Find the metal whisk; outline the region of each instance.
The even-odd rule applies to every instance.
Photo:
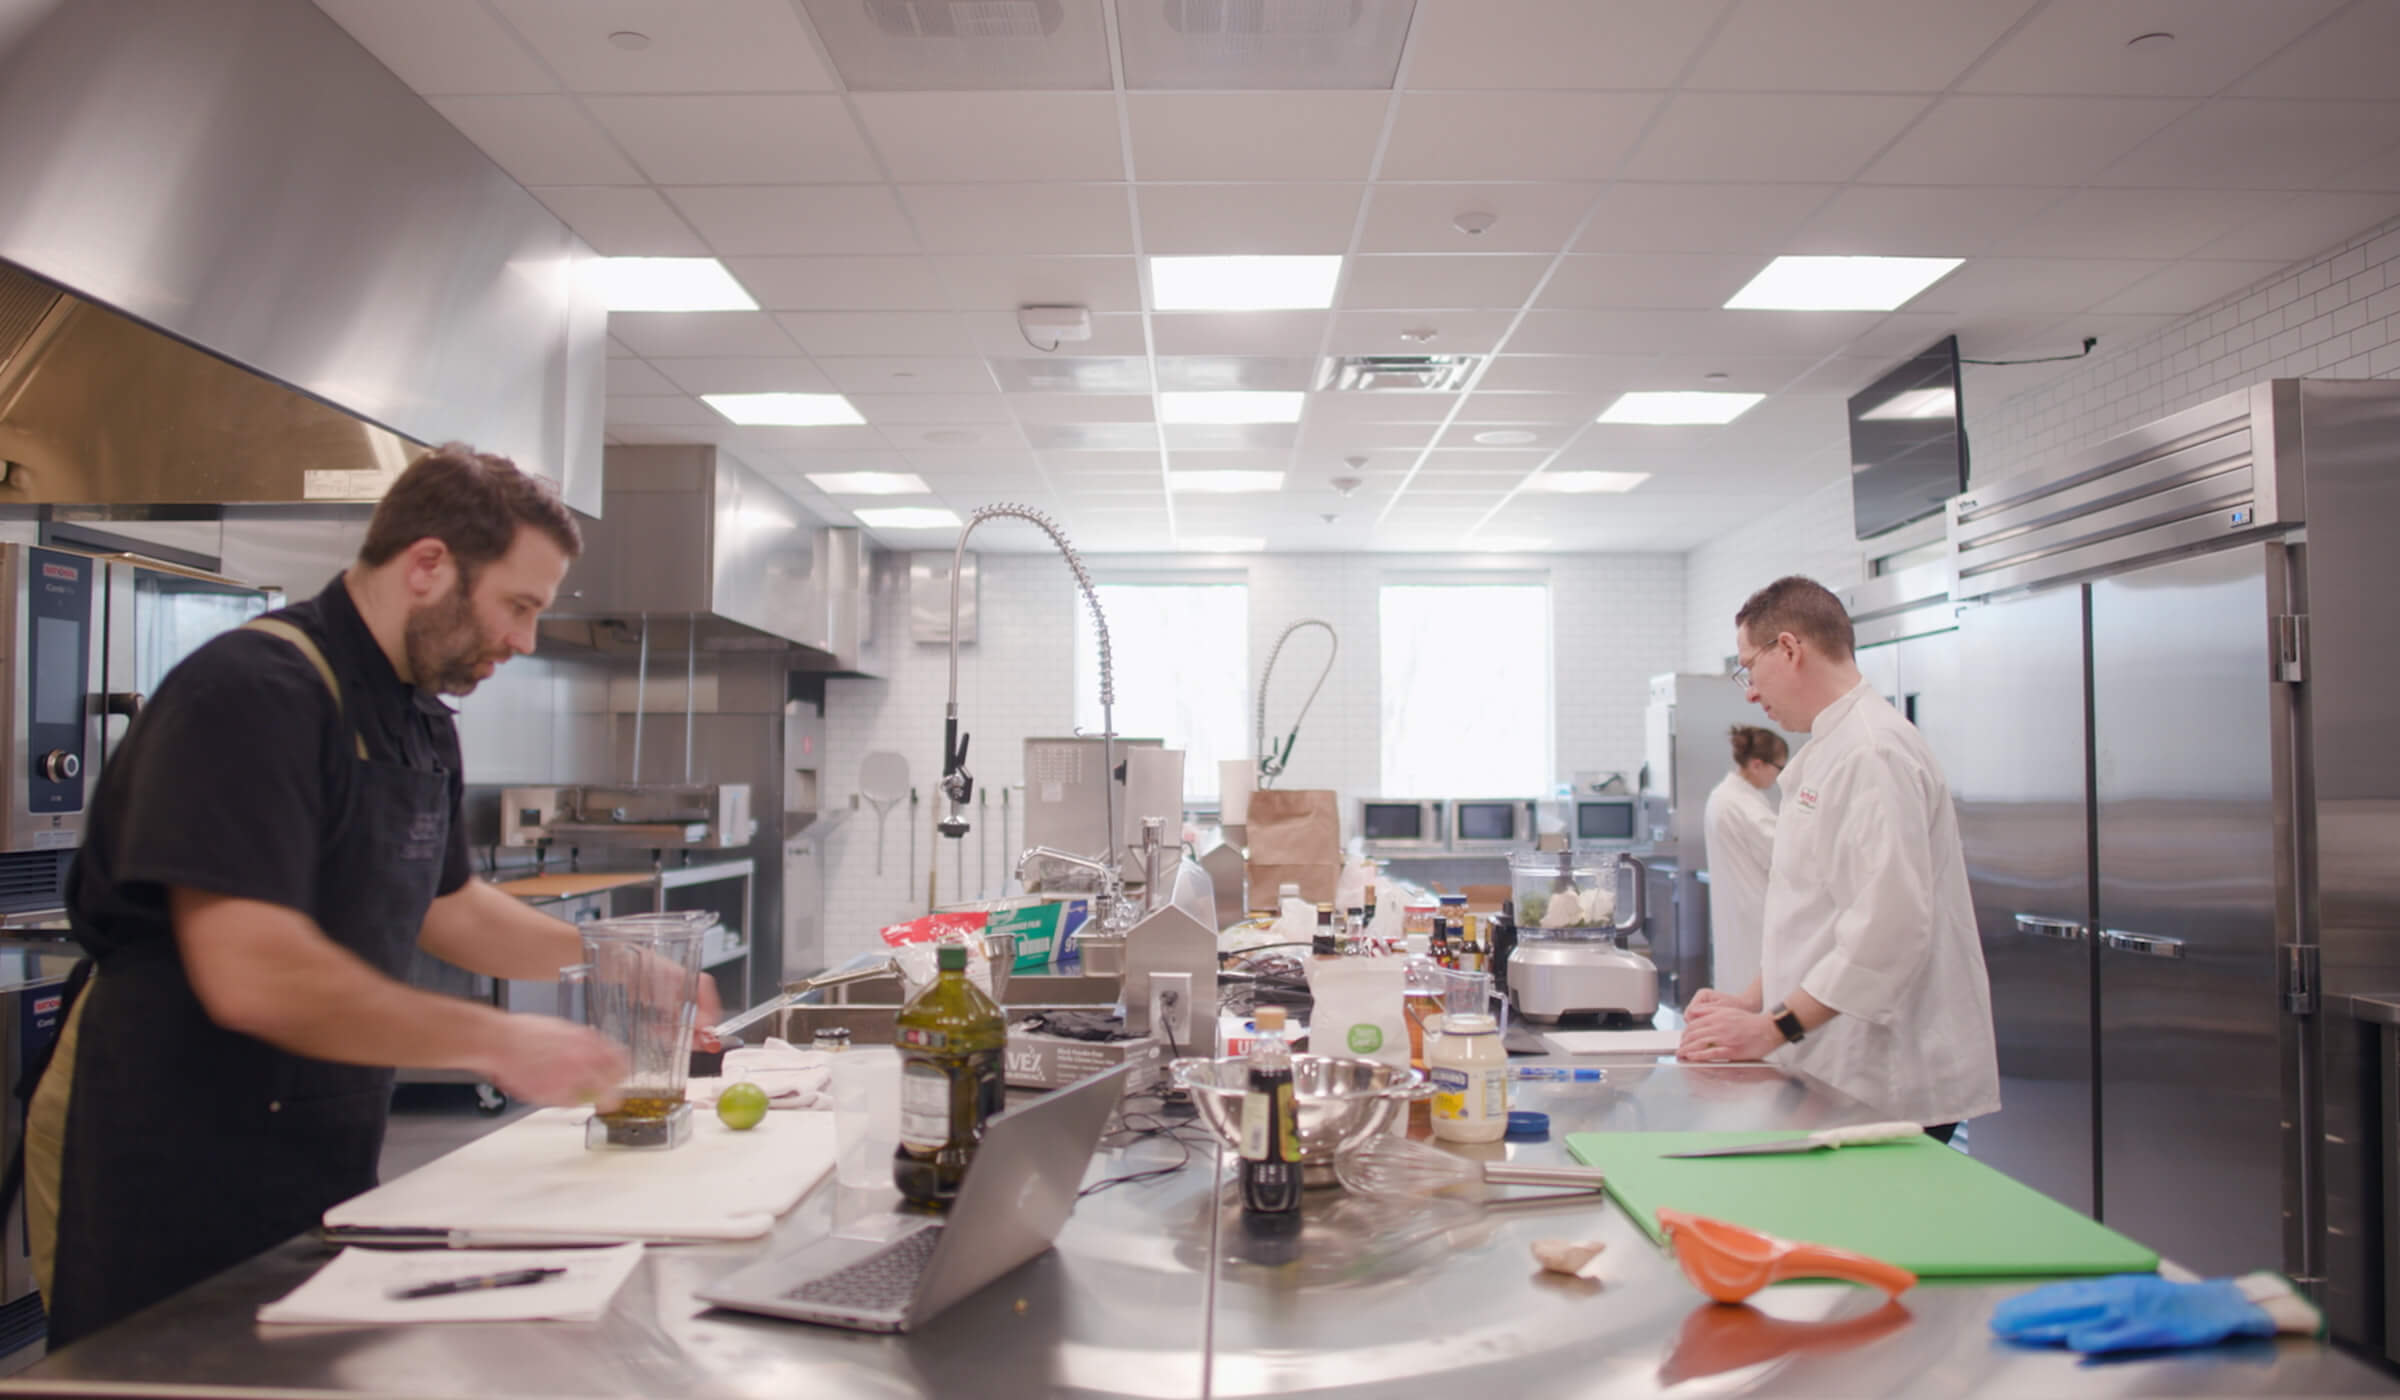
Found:
[[[1569,1188],[1560,1195],[1588,1194],[1602,1190],[1605,1176],[1597,1167],[1535,1166],[1497,1162],[1477,1162],[1407,1138],[1378,1135],[1343,1149],[1335,1158],[1336,1175],[1347,1190],[1367,1196],[1423,1199],[1475,1184],[1552,1186]],[[1546,1196],[1512,1199],[1550,1199]]]

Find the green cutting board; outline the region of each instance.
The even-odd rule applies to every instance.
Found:
[[[1655,1212],[1663,1206],[1742,1225],[1787,1239],[1834,1246],[1891,1262],[1926,1277],[2051,1277],[2152,1271],[2158,1254],[1931,1138],[1800,1153],[1668,1161],[1665,1154],[1797,1136],[1789,1132],[1621,1132],[1570,1134],[1565,1143],[1577,1159],[1606,1172],[1606,1188],[1653,1239],[1664,1240]]]

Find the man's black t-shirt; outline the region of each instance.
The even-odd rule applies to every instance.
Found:
[[[76,938],[94,955],[171,935],[165,888],[175,885],[276,904],[316,917],[320,851],[348,809],[357,763],[354,732],[373,760],[448,774],[452,818],[439,894],[457,891],[473,873],[461,816],[463,781],[454,714],[440,700],[401,680],[360,616],[339,575],[318,596],[272,615],[304,630],[320,648],[341,686],[339,705],[308,658],[290,642],[263,631],[237,629],[205,643],[164,678],[102,773],[68,882],[67,902]]]

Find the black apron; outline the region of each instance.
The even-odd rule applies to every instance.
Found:
[[[214,1024],[197,1000],[170,935],[125,947],[104,957],[92,981],[75,1060],[63,1158],[57,1258],[49,1315],[53,1350],[317,1226],[326,1209],[374,1186],[394,1075],[392,1069],[340,1064],[297,1056]],[[328,836],[320,861],[314,919],[326,936],[386,975],[403,981],[443,869],[450,818],[448,774],[356,758],[349,807]]]

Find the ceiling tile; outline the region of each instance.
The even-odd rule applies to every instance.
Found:
[[[2337,8],[2344,0],[2278,0],[2270,5],[2248,0],[2078,0],[2071,4],[2050,4],[1998,45],[1958,86],[1965,92],[2076,93],[2202,97],[2211,95]],[[2129,47],[2127,40],[2152,31],[2176,34],[2171,44]]]
[[[1125,178],[1114,98],[1106,93],[950,92],[873,92],[854,95],[859,118],[892,180],[900,183],[1054,181],[1115,181]]]
[[[1371,187],[1365,225],[1359,246],[1362,252],[1555,253],[1565,246],[1600,187],[1582,184],[1378,184]],[[1470,211],[1492,216],[1494,221],[1478,236],[1456,228],[1455,219]]]
[[[1975,256],[2021,228],[2062,198],[2066,191],[2048,188],[1911,185],[1854,185],[1844,189],[1788,240],[1783,251],[1795,254],[1907,256]]]
[[[537,187],[530,192],[603,256],[685,257],[706,255],[710,248],[654,189],[638,186]]]
[[[1004,425],[1011,419],[1005,399],[995,394],[892,393],[851,395],[851,401],[870,424],[879,428],[921,425]]]
[[[1512,429],[1537,432],[1537,446],[1556,447],[1573,429],[1593,420],[1609,400],[1593,394],[1493,392],[1478,391],[1467,398],[1451,431],[1445,436],[1444,445],[1455,447],[1511,446],[1507,443],[1479,443],[1470,441],[1476,433]]]
[[[1594,414],[1617,394],[1632,389],[1680,389],[1774,393],[1808,370],[1819,360],[1814,354],[1774,357],[1722,354],[1631,354],[1588,356],[1526,355],[1511,354],[1498,357],[1479,383],[1479,398],[1493,391],[1524,391],[1601,396],[1605,402],[1594,406]],[[1720,382],[1706,377],[1716,372],[1728,376]]]
[[[929,425],[889,425],[880,429],[881,438],[887,444],[910,455],[912,461],[926,453],[972,454],[990,460],[994,454],[1026,454],[1030,446],[1022,431],[1012,424]]]
[[[1317,422],[1304,417],[1298,446],[1303,450],[1321,452],[1344,458],[1354,455],[1368,456],[1370,465],[1382,465],[1381,457],[1388,455],[1407,457],[1395,463],[1403,467],[1437,432],[1436,423],[1363,423]]]
[[[852,394],[930,393],[935,394],[991,394],[995,388],[993,375],[982,358],[919,356],[821,356],[816,363],[838,390]]]
[[[2394,94],[2393,54],[2400,53],[2400,8],[2382,0],[2354,5],[2268,61],[2234,87],[2237,95],[2258,97],[2390,99]],[[2258,18],[2252,24],[2296,27],[2329,8],[2319,0],[2304,4],[2252,7],[2292,11],[2273,20]]]
[[[1254,452],[1289,449],[1297,438],[1297,424],[1220,425],[1206,424],[1163,424],[1164,444],[1171,454],[1171,460],[1179,469],[1187,464],[1191,454]]]
[[[1036,460],[1049,472],[1063,482],[1070,473],[1105,474],[1115,476],[1149,473],[1154,477],[1164,467],[1159,454],[1153,450],[1144,452],[1084,452],[1036,453]]]
[[[1847,181],[1928,105],[1918,97],[1831,95],[1696,93],[1678,93],[1652,127],[1624,172],[1628,178],[1645,180],[1756,181]]]
[[[1104,423],[1100,424],[1030,424],[1022,429],[1024,440],[1038,453],[1096,452],[1100,453],[1157,452],[1160,442],[1157,425],[1144,423]]]
[[[424,95],[547,93],[558,86],[526,46],[478,0],[418,0],[406,6],[394,6],[387,0],[319,0],[319,6],[413,90]]]
[[[1670,183],[1619,182],[1602,190],[1575,250],[1582,252],[1699,252],[1778,253],[1787,251],[1788,236],[1836,187],[1816,184]]]
[[[667,195],[720,256],[791,254],[884,254],[915,249],[916,238],[890,189],[881,185],[850,186],[708,187],[669,189]]]
[[[1212,0],[1204,4],[1120,4],[1114,7],[1123,86],[1130,91],[1175,91],[1389,89],[1393,86],[1417,0],[1345,0],[1339,4],[1246,3],[1230,7]],[[971,8],[987,12],[991,6],[979,3]]]
[[[1154,402],[1150,394],[1036,393],[1008,395],[1005,401],[1014,418],[1022,424],[1047,423],[1151,422],[1155,420]]]
[[[980,254],[1126,254],[1132,251],[1130,216],[1124,186],[1109,184],[1042,184],[974,185],[903,185],[899,195],[917,224],[926,251]]]
[[[971,343],[959,318],[948,314],[919,312],[887,313],[794,312],[780,314],[777,318],[811,356],[954,356],[971,353]]]
[[[2104,258],[2172,258],[2184,256],[2243,223],[2269,213],[2279,196],[2263,193],[2093,187],[2070,195],[1997,244],[1997,251],[2033,256]]]
[[[1458,398],[1453,393],[1396,391],[1315,391],[1309,395],[1303,420],[1314,427],[1362,424],[1395,424],[1434,425],[1446,418]],[[1425,442],[1430,433],[1413,428],[1408,441]]]
[[[1130,257],[943,257],[931,259],[936,273],[955,306],[970,310],[1013,311],[1022,305],[1078,304],[1097,312],[1138,312],[1142,307],[1135,261]]]
[[[1910,311],[1965,313],[1995,312],[2056,313],[2083,311],[2159,271],[2165,263],[2151,259],[1978,258],[1948,275],[1910,303]]]
[[[641,183],[640,173],[619,153],[602,130],[585,117],[570,98],[559,96],[469,96],[430,98],[430,104],[522,185],[620,185]]]
[[[2083,183],[2192,107],[2184,99],[2110,99],[2086,97],[1953,96],[1940,100],[1860,177],[1870,183],[1974,185],[2069,185]]]
[[[1494,350],[1517,314],[1514,310],[1445,310],[1441,311],[1345,311],[1334,315],[1332,336],[1326,348],[1335,355],[1376,354],[1485,354]]]
[[[1157,353],[1163,355],[1312,355],[1322,341],[1330,313],[1299,311],[1277,312],[1248,312],[1162,313],[1150,318]]]
[[[921,257],[844,257],[730,258],[726,264],[734,276],[768,310],[878,311],[883,310],[947,310],[952,303],[937,279],[931,260]]]
[[[1468,255],[1364,256],[1353,259],[1346,269],[1340,304],[1347,309],[1468,308],[1516,308],[1523,304],[1552,261],[1545,255]]]
[[[964,312],[959,318],[969,331],[978,352],[992,358],[1013,358],[1051,352],[1052,347],[1030,344],[1014,312]],[[1143,328],[1144,318],[1137,314],[1095,314],[1091,339],[1073,344],[1074,357],[1146,356],[1149,351]]]
[[[774,318],[763,312],[615,312],[608,316],[609,331],[647,359],[674,358],[776,356],[791,357],[797,347]]]
[[[1005,393],[1101,393],[1148,394],[1154,382],[1149,361],[1143,357],[1065,355],[1042,357],[1029,356],[990,360],[989,369]]]
[[[2091,308],[2100,313],[2183,314],[2199,310],[2284,270],[2288,264],[2278,261],[2210,260],[2192,259],[2171,265],[2142,282]]]
[[[1718,309],[1762,269],[1765,261],[1758,255],[1650,253],[1566,256],[1542,293],[1539,304],[1546,307],[1676,307],[1702,309]]]
[[[653,425],[702,425],[724,422],[721,416],[689,395],[676,394],[665,396],[635,395],[611,395],[607,400],[606,421],[612,426]]]
[[[1368,178],[1390,100],[1385,92],[1319,92],[1131,93],[1125,99],[1131,130],[1135,178],[1144,181],[1255,181],[1300,180],[1356,181]],[[1107,132],[1115,139],[1113,118]]]
[[[1404,93],[1378,175],[1384,180],[1593,180],[1612,176],[1661,101],[1656,93],[1518,91],[1501,93],[1417,92]]]
[[[797,357],[661,359],[655,362],[656,368],[682,390],[692,394],[731,393],[832,393],[834,386],[809,360]]]
[[[738,448],[762,452],[794,452],[821,451],[846,453],[886,447],[883,436],[872,426],[839,425],[808,427],[746,427],[734,429],[728,439]]]
[[[1710,353],[1765,355],[1828,354],[1874,325],[1881,313],[1847,312],[1596,310],[1538,310],[1528,313],[1510,348],[1525,353],[1577,354]]]
[[[1514,90],[1530,88],[1665,88],[1680,73],[1725,9],[1725,0],[1419,0],[1406,83],[1413,88],[1484,88]]]
[[[1168,391],[1280,390],[1306,390],[1313,384],[1318,366],[1315,356],[1194,355],[1190,356],[1162,355],[1155,360],[1156,388]]]
[[[588,97],[585,105],[653,181],[662,184],[711,185],[870,182],[879,178],[873,159],[839,96],[765,95]]]
[[[1941,92],[2035,4],[2035,0],[1750,0],[1739,7],[1711,41],[1683,83],[1692,89],[1803,90],[1839,92]]]
[[[2400,143],[2400,104],[2385,103],[2218,99],[2180,119],[2106,170],[2110,184],[2209,189],[2303,189],[2321,186],[2337,173]]]
[[[1137,186],[1144,252],[1152,255],[1317,254],[1344,252],[1350,245],[1365,187],[1357,184],[1145,185]]]
[[[789,0],[709,0],[704,5],[681,0],[492,0],[493,5],[573,90],[584,92],[772,92],[829,91],[836,86]],[[629,31],[645,34],[652,42],[640,50],[624,50],[609,41],[610,34]]]
[[[2273,209],[2200,248],[2197,255],[2209,258],[2259,258],[2294,262],[2311,257],[2400,214],[2400,193],[2295,193],[2279,197]]]
[[[611,358],[606,362],[605,381],[607,394],[613,397],[621,395],[670,395],[681,392],[678,386],[645,361],[629,358]]]

